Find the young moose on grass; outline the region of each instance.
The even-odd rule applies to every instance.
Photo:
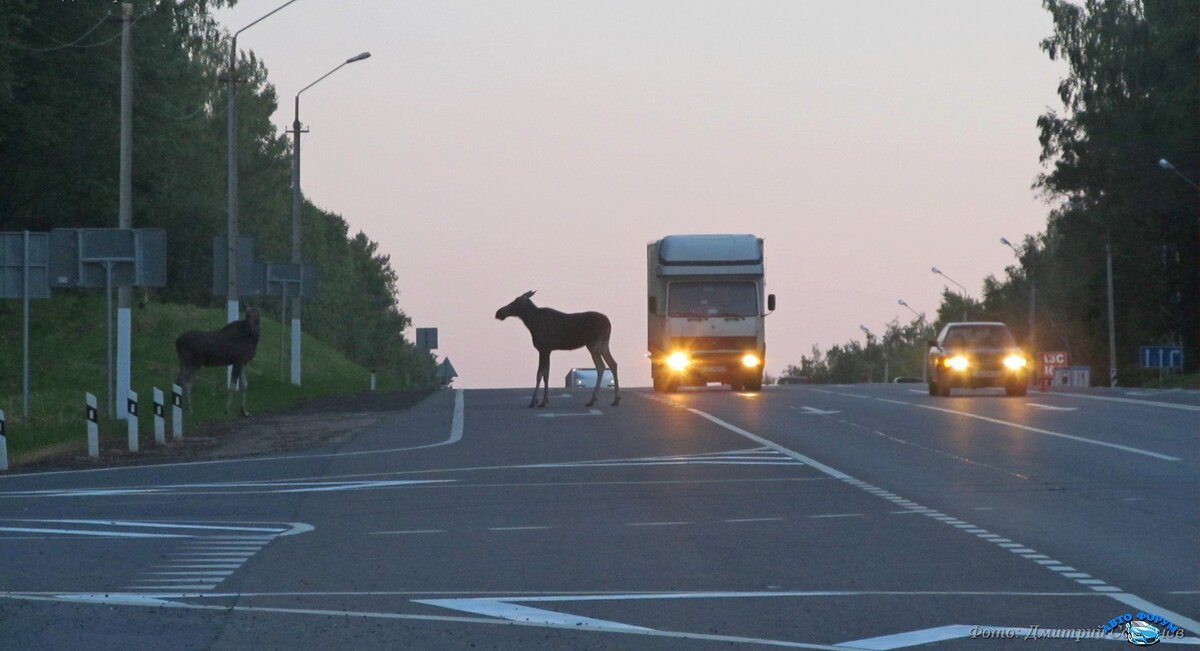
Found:
[[[234,389],[241,393],[241,414],[247,417],[246,404],[247,374],[246,365],[253,359],[260,336],[260,314],[256,308],[248,308],[244,319],[230,323],[215,331],[187,331],[175,340],[180,369],[176,382],[184,391],[188,410],[192,409],[191,385],[194,374],[202,367],[231,366],[231,386],[227,398],[226,409],[228,413]]]
[[[611,323],[608,317],[599,312],[565,313],[549,308],[539,308],[530,300],[535,291],[529,291],[498,310],[495,315],[500,321],[512,316],[519,318],[531,333],[533,344],[539,354],[539,362],[533,395],[529,406],[545,407],[548,403],[550,353],[555,350],[571,350],[586,347],[591,355],[597,371],[597,379],[590,401],[585,405],[591,407],[596,403],[598,390],[604,376],[605,364],[612,370],[615,392],[613,406],[617,406],[620,400],[617,364],[609,350]],[[536,402],[539,383],[543,386],[543,394],[541,403]]]

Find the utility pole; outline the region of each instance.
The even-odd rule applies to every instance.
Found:
[[[1107,236],[1105,251],[1106,250],[1107,289],[1108,299],[1107,307],[1108,311],[1108,331],[1110,364],[1109,373],[1110,387],[1117,387],[1117,365],[1115,335],[1114,300],[1113,289],[1112,255],[1111,232],[1106,230]]]
[[[122,34],[120,98],[120,156],[119,179],[119,229],[132,229],[131,203],[132,151],[131,26],[133,10],[133,3],[121,3]],[[110,385],[108,393],[108,412],[123,420],[127,415],[127,405],[126,400],[131,384],[131,287],[118,287],[116,384],[115,389]]]
[[[296,265],[301,264],[301,213],[302,209],[301,176],[301,135],[303,131],[299,116],[299,93],[295,97],[295,115],[293,125],[292,206],[292,251],[291,262]],[[301,338],[302,302],[301,293],[303,283],[297,287],[297,295],[292,300],[291,311],[290,382],[298,387],[301,383]]]

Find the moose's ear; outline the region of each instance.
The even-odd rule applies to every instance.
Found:
[[[522,295],[522,298],[528,298],[532,297],[535,293],[536,290],[531,290]]]

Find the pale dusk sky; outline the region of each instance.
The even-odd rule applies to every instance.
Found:
[[[442,2],[300,0],[239,36],[239,45],[264,59],[281,101],[274,121],[281,132],[291,124],[293,94],[348,57],[370,50],[372,58],[348,66],[302,95],[304,195],[379,243],[399,275],[400,304],[416,325],[440,328],[440,357],[450,356],[464,388],[532,386],[538,358],[520,321],[495,321],[494,311],[525,290],[536,289],[535,303],[565,311],[602,310],[614,321],[613,347],[625,386],[647,386],[645,243],[671,233],[749,232],[765,238],[768,291],[778,296],[778,309],[767,321],[767,371],[774,376],[811,349],[861,337],[860,323],[879,333],[892,318],[910,319],[897,298],[932,316],[945,281],[929,271],[934,264],[978,296],[984,277],[1014,263],[1000,236],[1016,241],[1043,228],[1048,208],[1030,187],[1039,171],[1036,116],[1059,105],[1054,89],[1066,70],[1042,54],[1037,43],[1051,33],[1050,17],[1035,0],[810,2],[520,1]],[[280,5],[282,0],[244,0],[217,17],[234,31]],[[570,366],[592,366],[585,350],[553,354],[550,381],[559,387]]]

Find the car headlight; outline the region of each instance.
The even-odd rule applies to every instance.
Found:
[[[1017,370],[1027,366],[1027,360],[1021,355],[1013,354],[1004,358],[1003,363],[1005,367],[1011,370]]]
[[[679,372],[686,370],[690,362],[688,355],[686,353],[677,351],[669,355],[665,360],[667,365],[673,370]]]
[[[761,363],[761,361],[756,355],[747,353],[741,359],[743,366],[751,368],[759,366]]]
[[[965,370],[969,365],[967,358],[961,355],[959,355],[945,359],[943,363],[945,367],[958,371]]]

